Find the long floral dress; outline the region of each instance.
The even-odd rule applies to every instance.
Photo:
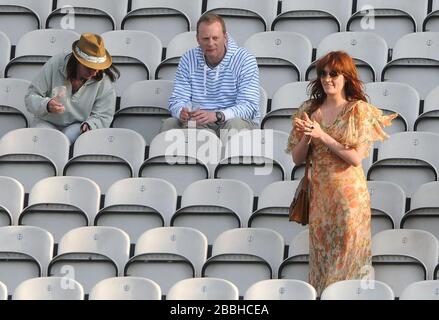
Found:
[[[318,296],[329,285],[337,281],[352,279],[360,279],[370,272],[371,258],[371,219],[370,200],[365,177],[361,166],[355,167],[349,164],[333,153],[322,143],[313,139],[311,158],[312,163],[309,228],[309,282],[317,289]],[[355,101],[349,103],[339,114],[331,125],[326,127],[320,122],[321,128],[336,140],[347,147],[357,147],[363,144],[371,145],[375,140],[382,140],[388,136],[383,130],[383,126],[388,126],[397,115],[384,116],[381,110],[363,101]],[[287,149],[290,153],[304,135],[292,129]],[[308,110],[310,103],[304,103],[295,116],[302,117],[304,111]]]

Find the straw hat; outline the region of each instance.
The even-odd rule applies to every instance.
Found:
[[[110,55],[106,49],[105,49],[103,40],[101,36],[91,33],[83,33],[79,40],[75,41],[72,45],[72,53],[81,64],[87,67],[92,69],[101,70],[106,69],[110,67],[112,63],[112,59]]]

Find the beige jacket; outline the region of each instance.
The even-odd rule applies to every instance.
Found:
[[[114,84],[106,74],[100,82],[90,78],[73,96],[71,83],[67,79],[67,74],[66,67],[68,59],[67,55],[64,53],[52,57],[43,67],[41,71],[32,82],[25,97],[26,108],[37,118],[51,123],[57,126],[67,126],[76,122],[86,122],[90,125],[91,129],[105,128],[109,127],[112,121],[115,110],[116,93]],[[67,90],[64,106],[66,111],[56,114],[47,112],[47,103],[51,99],[52,89],[58,86],[66,86]]]

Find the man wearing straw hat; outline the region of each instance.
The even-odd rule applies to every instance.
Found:
[[[35,117],[30,127],[53,128],[62,131],[69,139],[72,145],[80,134],[89,130],[109,127],[113,118],[115,109],[116,93],[114,83],[120,72],[112,64],[112,58],[105,48],[103,40],[100,36],[90,33],[83,33],[80,38],[72,44],[72,52],[67,54],[63,53],[56,55],[49,59],[40,72],[32,82],[25,97],[26,107]]]

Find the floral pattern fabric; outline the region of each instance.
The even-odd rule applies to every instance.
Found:
[[[337,281],[352,279],[360,279],[368,273],[371,262],[371,219],[370,200],[365,177],[361,166],[355,167],[349,164],[332,152],[322,142],[311,140],[312,148],[311,159],[312,163],[311,176],[310,210],[309,223],[309,281],[316,289],[319,295],[329,285]],[[357,147],[363,144],[372,145],[374,141],[386,139],[387,135],[383,130],[383,126],[388,126],[397,114],[384,116],[381,110],[363,101],[356,101],[348,104],[339,114],[331,125],[325,126],[319,122],[322,129],[340,143],[348,148]],[[288,142],[287,151],[291,151],[304,135],[292,129]],[[310,107],[310,103],[304,103],[294,117],[302,117],[303,113]]]

